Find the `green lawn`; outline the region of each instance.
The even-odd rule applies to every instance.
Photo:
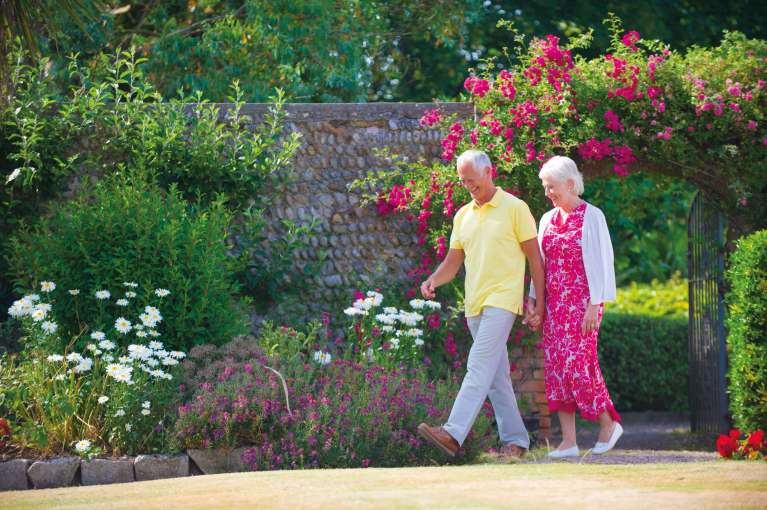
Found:
[[[17,510],[30,509],[139,509],[143,510],[198,509],[285,509],[321,508],[336,509],[447,508],[582,509],[644,508],[653,510],[672,509],[767,508],[767,462],[719,462],[704,463],[606,466],[602,465],[548,464],[483,465],[388,469],[320,470],[266,472],[193,477],[129,484],[0,493],[0,508]]]

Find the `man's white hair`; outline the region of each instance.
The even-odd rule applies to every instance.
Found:
[[[584,185],[582,173],[578,170],[574,161],[568,157],[562,156],[553,156],[544,164],[539,173],[541,179],[547,177],[559,182],[565,182],[568,180],[572,180],[574,184],[573,188],[573,192],[580,196],[584,191]]]
[[[478,150],[471,149],[462,153],[458,158],[457,163],[457,168],[465,164],[470,164],[475,170],[479,171],[485,168],[491,169],[492,165],[490,159],[486,153]]]

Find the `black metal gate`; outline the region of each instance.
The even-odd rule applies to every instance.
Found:
[[[723,213],[699,192],[693,202],[688,221],[689,318],[689,394],[692,432],[725,432],[729,426],[726,380],[727,362],[724,321],[724,288],[723,284],[725,244],[724,232],[725,222]]]

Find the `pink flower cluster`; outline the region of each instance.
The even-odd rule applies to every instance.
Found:
[[[578,146],[579,155],[585,160],[593,160],[598,161],[611,156],[615,162],[613,170],[617,175],[622,176],[628,175],[628,166],[637,161],[631,148],[625,145],[612,145],[612,141],[609,137],[599,142],[595,137]]]
[[[490,89],[490,85],[488,81],[474,76],[469,76],[464,82],[464,88],[472,94],[473,96],[484,97],[489,90]]]
[[[513,101],[516,95],[516,89],[513,84],[513,76],[510,72],[506,70],[502,70],[498,75],[496,82],[496,84],[501,92],[502,95],[511,101]]]
[[[451,161],[454,157],[457,146],[464,133],[464,129],[460,122],[456,122],[450,127],[448,135],[441,141],[441,143],[443,150],[441,157],[444,161]]]
[[[628,64],[628,62],[612,55],[608,54],[604,58],[613,64],[613,70],[607,72],[607,76],[614,79],[620,86],[615,89],[608,92],[608,98],[617,97],[622,97],[628,101],[632,101],[643,97],[643,92],[637,92],[639,81],[640,68],[634,65]]]
[[[435,108],[436,109],[427,110],[418,122],[421,127],[430,127],[440,122],[442,119],[440,110]]]
[[[633,52],[637,51],[636,43],[641,39],[640,34],[636,31],[633,30],[626,33],[622,38],[622,44],[626,46]]]
[[[623,132],[625,129],[618,116],[612,109],[608,109],[604,114],[605,126],[608,130],[615,132]]]
[[[411,189],[402,185],[395,184],[389,192],[388,196],[384,194],[379,195],[377,202],[377,208],[379,215],[386,215],[392,212],[404,210],[408,205],[411,199]]]
[[[571,82],[571,76],[569,72],[574,66],[570,50],[564,50],[559,45],[559,38],[550,34],[543,39],[534,40],[531,45],[535,50],[536,55],[531,61],[531,65],[524,71],[524,75],[528,78],[533,86],[537,85],[542,79],[544,72],[547,81],[557,92],[561,92],[565,84]]]

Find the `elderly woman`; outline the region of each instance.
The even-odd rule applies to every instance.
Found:
[[[539,173],[547,197],[555,208],[544,214],[539,225],[538,240],[544,260],[545,276],[545,296],[539,295],[539,299],[545,299],[545,314],[543,318],[533,313],[537,291],[531,285],[526,322],[537,328],[543,320],[543,341],[545,357],[545,386],[550,412],[558,412],[563,438],[557,449],[548,453],[551,458],[579,456],[575,430],[575,410],[579,411],[582,417],[600,424],[599,438],[591,453],[604,453],[613,448],[623,431],[600,370],[597,354],[597,340],[605,301],[614,301],[616,295],[612,245],[603,212],[580,198],[584,190],[583,178],[571,158],[556,156],[546,162]]]

